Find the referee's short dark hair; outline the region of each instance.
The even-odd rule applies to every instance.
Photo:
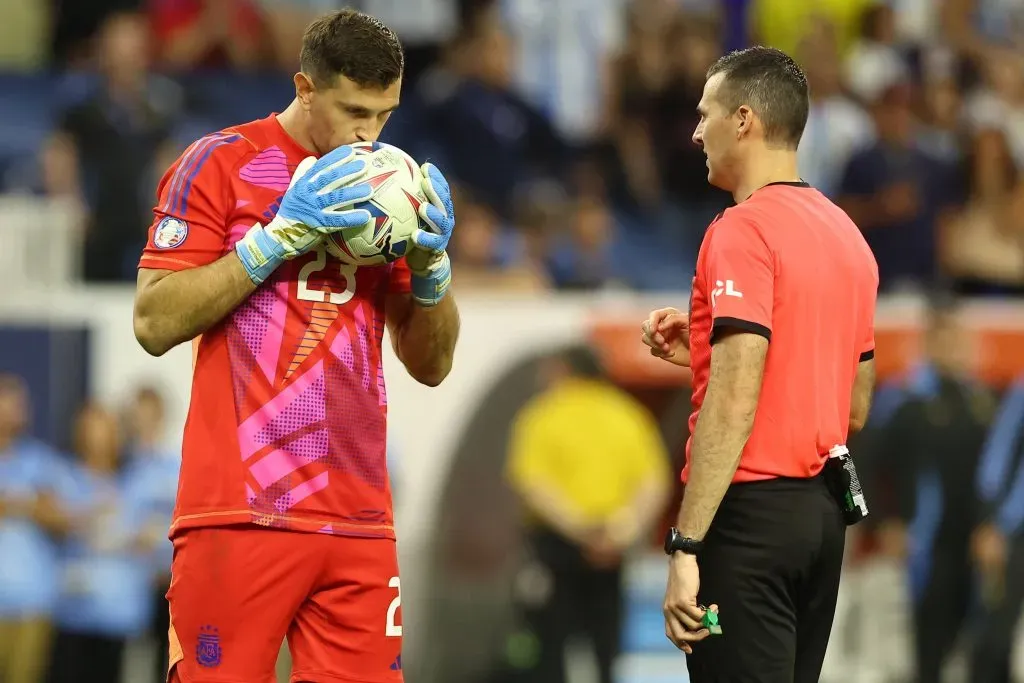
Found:
[[[718,92],[718,99],[730,113],[747,104],[763,122],[766,144],[796,149],[802,136],[809,115],[809,90],[806,74],[789,55],[775,48],[757,46],[728,53],[717,60],[706,73],[708,79],[718,74],[724,74],[724,80]]]

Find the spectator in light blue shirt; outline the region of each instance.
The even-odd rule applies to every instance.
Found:
[[[1017,624],[1024,604],[1024,375],[1008,389],[990,432],[982,456],[978,479],[978,494],[983,504],[985,521],[975,533],[972,544],[973,558],[981,579],[984,613],[973,636],[974,650],[970,667],[972,683],[992,683],[1010,680],[1010,664]]]
[[[27,390],[19,378],[0,374],[0,681],[7,683],[36,683],[42,679],[50,648],[50,621],[57,597],[59,566],[55,541],[66,528],[67,521],[59,508],[55,492],[63,487],[64,461],[49,447],[24,435],[30,416]]]
[[[123,477],[126,495],[141,512],[140,522],[145,526],[145,534],[155,548],[152,558],[152,586],[151,590],[152,618],[148,626],[151,640],[156,644],[157,657],[153,664],[157,681],[166,678],[168,660],[169,607],[165,596],[170,584],[170,566],[173,548],[167,537],[175,503],[180,463],[180,449],[168,448],[163,442],[166,424],[164,398],[156,388],[145,386],[137,390],[127,408],[125,416],[128,459]]]
[[[89,672],[90,680],[121,681],[122,659],[127,641],[144,633],[152,616],[151,594],[155,543],[147,525],[147,505],[133,496],[119,473],[121,442],[119,426],[115,415],[98,405],[90,404],[82,409],[76,419],[74,435],[76,456],[73,484],[65,494],[66,503],[75,521],[63,550],[63,580],[55,614],[58,629],[50,683],[76,683],[82,680],[82,672]]]

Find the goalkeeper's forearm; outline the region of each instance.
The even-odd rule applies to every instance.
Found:
[[[151,355],[160,356],[178,344],[193,339],[221,321],[256,290],[256,286],[235,252],[235,250],[209,265],[178,271],[140,269],[134,310],[134,332],[141,346]]]
[[[454,352],[460,329],[460,320],[453,296],[449,293],[436,306],[424,307],[411,302],[408,306],[402,320],[394,329],[394,348],[397,355],[411,376],[419,382],[428,386],[438,386],[447,376],[452,368]]]

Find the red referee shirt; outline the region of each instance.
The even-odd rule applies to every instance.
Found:
[[[773,183],[755,192],[749,199],[726,211],[708,228],[699,253],[690,304],[690,337],[693,378],[693,410],[689,423],[692,435],[706,394],[716,328],[735,327],[765,336],[770,340],[760,395],[752,429],[734,479],[734,483],[780,477],[810,477],[819,473],[830,448],[847,440],[852,390],[859,362],[871,358],[874,351],[874,315],[878,282],[877,264],[858,228],[845,213],[816,190],[803,183]],[[687,480],[692,436],[682,479]]]

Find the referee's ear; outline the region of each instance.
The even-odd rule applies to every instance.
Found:
[[[744,104],[738,107],[734,115],[737,122],[736,130],[737,138],[741,138],[753,129],[756,115],[750,106]]]

